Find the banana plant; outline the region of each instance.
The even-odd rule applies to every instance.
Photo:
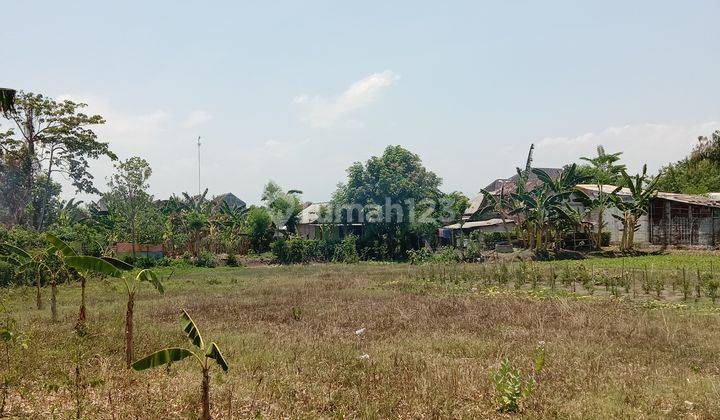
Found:
[[[81,285],[81,302],[77,322],[75,327],[77,331],[83,331],[86,319],[86,281],[90,273],[97,273],[108,274],[103,272],[103,270],[107,271],[112,276],[119,277],[119,271],[110,264],[95,257],[83,256],[78,255],[76,251],[66,243],[57,237],[49,233],[45,233],[45,238],[51,245],[53,250],[60,260],[62,264],[72,267],[77,271]],[[76,265],[70,265],[72,261]],[[101,260],[99,262],[94,260]]]
[[[158,367],[182,360],[188,357],[194,357],[201,368],[203,377],[201,390],[202,414],[201,419],[206,420],[210,419],[210,380],[209,369],[213,360],[224,372],[228,372],[228,365],[223,356],[218,346],[213,342],[206,346],[200,333],[196,325],[188,313],[183,309],[181,316],[181,326],[187,337],[197,350],[194,351],[186,348],[176,347],[166,348],[153,353],[139,360],[132,364],[132,368],[137,371]]]
[[[124,275],[121,276],[128,296],[125,321],[125,355],[126,367],[130,369],[134,356],[133,351],[134,311],[135,295],[140,282],[149,282],[161,295],[164,294],[164,286],[155,273],[149,269],[143,269],[133,278],[129,278]],[[112,265],[117,269],[123,271],[129,271],[135,268],[131,265],[111,257],[103,257],[102,259]]]
[[[20,248],[4,242],[0,247],[4,255],[2,256],[5,261],[9,262],[17,267],[18,273],[31,276],[35,279],[36,289],[36,303],[37,309],[42,309],[43,304],[42,300],[41,283],[43,273],[49,273],[52,278],[52,272],[46,263],[44,253],[39,253],[33,256],[28,252]]]

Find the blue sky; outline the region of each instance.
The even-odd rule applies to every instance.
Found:
[[[652,170],[687,153],[698,136],[720,128],[720,24],[720,1],[708,1],[562,2],[558,1],[426,2],[200,2],[7,2],[0,7],[5,27],[0,30],[2,66],[0,85],[83,101],[109,121],[98,132],[122,158],[137,154],[149,160],[154,170],[150,188],[158,197],[197,189],[196,136],[203,135],[202,158],[203,184],[212,194],[230,191],[250,202],[257,202],[264,183],[272,178],[285,187],[304,190],[307,201],[327,200],[350,164],[381,153],[387,144],[399,144],[419,154],[428,168],[444,178],[444,190],[459,190],[471,196],[495,178],[510,176],[523,161],[530,142],[536,143],[536,166],[556,166],[592,153],[599,143],[611,151],[623,150],[631,170],[646,162]],[[92,165],[101,188],[112,169],[108,160]]]

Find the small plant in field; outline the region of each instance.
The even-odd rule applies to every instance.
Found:
[[[504,263],[500,263],[496,268],[495,273],[495,277],[496,277],[499,284],[503,286],[507,285],[509,281],[510,275],[509,270],[506,264]]]
[[[662,277],[658,275],[653,279],[652,284],[654,290],[658,299],[661,297],[662,291],[663,291],[665,287],[665,283],[663,278]]]
[[[183,310],[181,316],[181,322],[182,328],[191,342],[199,351],[193,351],[189,349],[177,347],[160,350],[145,357],[132,364],[134,370],[139,371],[162,366],[170,363],[179,361],[191,356],[195,358],[201,368],[203,377],[201,391],[202,413],[200,419],[207,420],[211,418],[210,413],[210,377],[209,372],[211,360],[215,362],[224,372],[228,372],[228,365],[223,356],[218,346],[213,342],[206,346],[200,333],[196,325],[187,312]]]
[[[0,398],[0,417],[4,417],[5,408],[10,385],[17,378],[13,378],[11,367],[12,352],[14,348],[20,348],[24,350],[28,348],[26,339],[17,326],[17,322],[14,318],[7,316],[7,310],[4,303],[0,302],[0,311],[6,315],[0,322],[0,341],[2,341],[3,347],[4,378],[2,385],[2,395]]]
[[[302,308],[298,307],[292,307],[292,318],[296,321],[300,321],[302,320],[303,312]]]
[[[517,269],[514,274],[515,280],[515,288],[520,289],[527,281],[528,277],[527,268],[524,262],[521,262],[520,266]]]
[[[509,413],[519,412],[521,403],[531,395],[536,385],[534,377],[530,376],[525,378],[520,370],[512,366],[507,358],[505,359],[497,370],[491,373],[491,380],[493,384],[497,401],[499,405],[499,411]]]
[[[531,285],[533,289],[537,289],[538,283],[542,280],[540,271],[535,267],[532,267],[534,268],[527,272]]]
[[[539,341],[533,353],[534,370],[535,376],[539,376],[544,366],[545,362],[546,355],[545,342],[543,341]]]
[[[682,271],[681,284],[683,294],[683,298],[686,302],[688,300],[692,292],[692,287],[691,283],[687,277],[686,269],[683,267]]]
[[[718,296],[718,292],[720,288],[720,280],[716,278],[710,273],[706,273],[703,277],[703,285],[705,289],[706,294],[711,300],[714,305]]]

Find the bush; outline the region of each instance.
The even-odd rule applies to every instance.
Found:
[[[483,241],[487,249],[494,249],[497,243],[503,243],[507,242],[507,235],[503,232],[491,232],[483,234]]]
[[[409,260],[411,264],[434,263],[449,263],[460,262],[462,258],[458,250],[449,246],[447,247],[442,247],[434,252],[424,248],[417,250],[410,250],[407,252]]]
[[[142,257],[137,257],[135,261],[135,267],[143,269],[152,268],[156,266],[157,264],[158,259],[144,256],[140,256]]]
[[[287,264],[308,263],[314,261],[320,261],[324,260],[323,250],[320,245],[320,241],[314,240],[308,240],[297,237],[294,237],[287,240],[283,239],[277,240],[271,244],[271,249],[276,261],[281,264]]]
[[[432,256],[432,252],[426,248],[422,248],[417,250],[408,250],[407,252],[408,256],[408,260],[412,265],[416,265],[431,261]]]
[[[357,237],[353,235],[348,235],[341,241],[335,249],[333,260],[336,262],[347,263],[357,263],[359,260],[359,256],[357,250]]]
[[[4,261],[0,261],[0,286],[5,287],[15,282],[15,271],[13,265]]]
[[[500,367],[491,374],[491,380],[495,389],[496,398],[499,406],[498,409],[502,412],[512,413],[520,411],[520,404],[531,395],[536,385],[535,379],[531,376],[524,378],[522,372],[511,365],[507,358],[501,363]]]
[[[212,268],[216,267],[215,255],[208,251],[201,251],[198,255],[194,262],[196,267],[201,267]]]
[[[226,265],[231,267],[235,267],[239,266],[239,262],[235,253],[231,252],[232,253],[229,253],[227,258],[226,261]]]

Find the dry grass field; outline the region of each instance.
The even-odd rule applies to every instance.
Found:
[[[614,298],[610,295],[578,296],[570,292],[489,286],[468,276],[454,282],[423,281],[420,267],[398,264],[333,265],[178,270],[167,283],[164,297],[144,284],[135,303],[135,357],[172,345],[187,345],[179,325],[180,308],[188,309],[206,338],[218,342],[231,368],[227,374],[212,368],[212,413],[218,418],[340,418],[492,418],[510,415],[499,413],[489,373],[505,358],[526,373],[532,372],[532,351],[543,340],[548,353],[534,393],[523,403],[521,417],[536,418],[716,418],[720,412],[720,315],[707,305],[673,306],[645,305],[636,300]],[[75,418],[79,409],[83,418],[196,418],[202,373],[190,359],[160,369],[138,372],[124,369],[123,336],[125,294],[119,282],[95,279],[88,289],[89,334],[80,340],[72,331],[80,292],[76,285],[59,287],[60,322],[51,324],[49,309],[35,310],[33,288],[6,291],[6,306],[28,340],[28,348],[9,348],[9,367],[4,363],[8,387],[4,413],[21,418]],[[365,327],[362,337],[354,332]]]

